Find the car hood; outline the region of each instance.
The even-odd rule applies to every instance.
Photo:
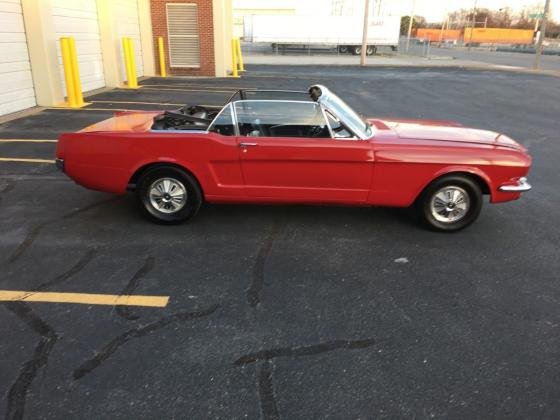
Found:
[[[419,140],[427,140],[457,142],[476,144],[493,145],[507,147],[517,149],[523,149],[523,147],[510,138],[502,134],[492,131],[464,127],[455,121],[409,120],[394,119],[388,120],[372,119],[368,121],[375,127],[382,130],[392,130],[400,139]]]

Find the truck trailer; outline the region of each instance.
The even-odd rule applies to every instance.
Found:
[[[363,31],[363,18],[358,16],[315,16],[287,15],[254,15],[245,17],[244,24],[244,40],[257,43],[270,43],[273,48],[301,47],[318,48],[337,48],[340,53],[361,54]],[[387,46],[394,50],[398,49],[400,30],[400,16],[374,16],[369,19],[366,53],[369,55],[374,54],[378,46]]]

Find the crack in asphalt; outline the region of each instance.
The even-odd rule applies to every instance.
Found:
[[[115,200],[119,197],[111,197],[111,198],[92,203],[92,204],[73,210],[55,219],[49,219],[31,228],[22,242],[16,249],[9,258],[7,262],[10,264],[19,259],[29,248],[35,240],[43,228],[54,222],[61,220],[73,218],[74,216]]]
[[[248,304],[252,307],[257,307],[260,303],[260,294],[264,285],[264,269],[266,261],[270,253],[273,243],[278,236],[279,228],[279,224],[276,220],[272,225],[267,236],[262,242],[258,252],[252,272],[250,284],[246,291]]]
[[[148,256],[145,261],[143,265],[132,277],[124,289],[119,293],[122,295],[130,295],[139,286],[140,280],[153,270],[155,263],[155,258],[152,256]],[[128,306],[122,305],[116,305],[116,311],[118,315],[127,320],[135,320],[139,319],[139,316],[132,313],[131,312]]]
[[[1,191],[0,189],[0,193],[5,194],[9,192],[15,188],[15,182],[13,181],[7,180],[4,185],[3,189]],[[2,196],[1,195],[0,198],[0,202],[2,198]]]
[[[31,359],[24,363],[15,381],[12,385],[7,396],[7,401],[6,420],[18,420],[23,418],[26,399],[28,390],[32,382],[41,368],[47,365],[49,354],[57,341],[58,337],[54,329],[41,319],[26,303],[20,302],[6,302],[2,304],[23,321],[34,331],[42,337],[36,346]]]
[[[289,347],[270,349],[248,354],[241,357],[234,362],[235,365],[246,365],[261,360],[270,360],[279,357],[296,357],[313,355],[337,349],[360,349],[369,347],[375,344],[375,340],[372,338],[369,339],[357,340],[335,340],[308,346],[296,347]]]
[[[40,291],[47,289],[52,286],[59,284],[67,280],[81,271],[82,271],[97,254],[98,252],[97,248],[93,248],[86,252],[82,258],[68,270],[60,274],[53,279],[49,281],[43,283],[33,289],[28,293],[27,293],[18,300],[22,300]]]
[[[78,368],[74,370],[73,379],[78,380],[91,372],[107,359],[123,345],[133,338],[139,338],[145,336],[173,323],[183,321],[209,316],[218,309],[219,304],[215,304],[203,310],[192,312],[180,312],[162,318],[157,321],[129,330],[116,337],[102,348],[94,357],[81,364]]]
[[[258,390],[263,418],[266,420],[276,420],[280,419],[275,397],[272,374],[273,372],[272,360],[265,360],[259,365],[258,378]]]

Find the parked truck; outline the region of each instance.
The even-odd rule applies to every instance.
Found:
[[[361,54],[363,31],[363,18],[356,16],[319,16],[281,15],[254,15],[245,17],[244,24],[244,40],[249,42],[270,43],[274,49],[292,47],[302,47],[317,48],[326,47],[337,48],[340,53]],[[369,19],[366,54],[374,54],[378,46],[387,46],[394,50],[398,48],[400,29],[400,18],[396,16],[374,16]]]

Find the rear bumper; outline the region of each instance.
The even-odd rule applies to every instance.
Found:
[[[499,191],[504,192],[515,192],[517,193],[529,191],[532,187],[531,186],[527,181],[527,178],[523,177],[522,177],[518,179],[516,183],[512,184],[503,185],[498,188]]]
[[[58,169],[62,172],[64,173],[65,171],[64,159],[56,158],[55,160],[55,164]]]

